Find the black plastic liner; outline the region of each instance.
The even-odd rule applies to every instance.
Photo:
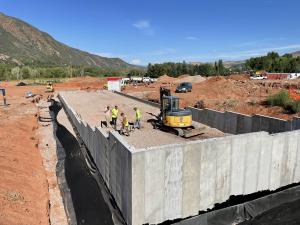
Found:
[[[300,200],[296,200],[296,201],[283,204],[279,206],[267,211],[256,217],[248,221],[242,223],[239,225],[299,225],[300,223]]]
[[[84,155],[82,154],[80,146],[76,138],[63,126],[57,122],[56,117],[61,108],[60,103],[53,101],[50,109],[55,115],[55,119],[57,126],[56,135],[66,152],[65,165],[65,174],[68,187],[70,190],[73,205],[76,216],[77,224],[94,225],[114,225],[112,218],[112,214],[102,195],[102,193],[97,182],[92,175],[86,163]]]
[[[177,222],[170,224],[183,225],[229,225],[233,224],[250,225],[300,225],[300,186],[296,186],[270,195],[247,202],[233,206],[218,210],[210,212],[188,219]]]

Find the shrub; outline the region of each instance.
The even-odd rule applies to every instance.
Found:
[[[267,99],[267,101],[268,105],[273,106],[278,106],[285,107],[290,104],[292,100],[291,99],[289,96],[289,93],[286,91],[280,91],[280,92],[274,95],[269,96]]]
[[[300,101],[294,101],[291,106],[291,109],[293,113],[297,113],[300,112]]]
[[[273,106],[279,106],[284,108],[285,109],[287,113],[296,113],[300,112],[300,101],[298,101],[294,100],[289,97],[289,93],[286,91],[282,91],[274,95],[269,96],[267,100],[268,105]]]

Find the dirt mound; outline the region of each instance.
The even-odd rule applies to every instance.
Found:
[[[179,79],[186,78],[184,77],[189,77],[191,75],[187,74],[182,75],[178,76]]]
[[[83,77],[71,78],[66,81],[67,82],[55,84],[54,85],[55,90],[68,89],[72,89],[91,90],[102,89],[104,85],[107,81],[107,79],[105,78],[94,77],[86,76],[87,77]]]
[[[245,80],[243,81],[247,80],[250,80],[250,76],[245,74],[235,74],[237,75],[232,75],[228,76],[229,79],[236,80]]]
[[[199,75],[192,76],[188,75],[182,75],[178,77],[178,79],[174,82],[177,83],[187,82],[194,83],[198,83],[202,82],[206,80],[206,78]]]
[[[169,76],[167,75],[162,75],[164,76],[160,76],[158,79],[158,82],[161,83],[173,83],[178,79]]]
[[[207,83],[213,83],[222,81],[226,81],[227,79],[223,76],[214,76],[212,77],[211,77],[207,79]]]
[[[300,83],[299,79],[293,80],[272,81],[264,80],[251,80],[248,75],[240,74],[236,75],[226,76],[216,76],[210,77],[199,83],[193,83],[193,87],[192,92],[186,93],[175,93],[175,90],[178,83],[184,81],[191,82],[187,79],[195,79],[196,76],[183,75],[179,77],[170,85],[165,85],[159,82],[155,83],[150,86],[142,86],[136,87],[126,90],[127,93],[134,92],[145,92],[144,97],[152,101],[158,102],[159,98],[159,86],[167,86],[172,91],[172,95],[178,96],[180,99],[180,107],[195,106],[200,100],[206,108],[210,108],[221,111],[227,110],[230,111],[234,111],[249,115],[256,114],[266,115],[284,119],[290,119],[294,116],[300,115],[300,114],[284,114],[282,107],[270,107],[265,105],[265,102],[268,96],[278,92],[281,90],[286,90],[290,87],[300,89]],[[164,75],[163,79],[173,80],[175,79]]]

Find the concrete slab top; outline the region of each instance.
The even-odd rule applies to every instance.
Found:
[[[117,104],[119,108],[119,113],[124,112],[130,122],[134,122],[135,118],[135,111],[132,109],[135,107],[139,108],[142,114],[142,129],[131,132],[129,137],[124,136],[125,140],[136,149],[140,149],[145,148],[170,144],[186,142],[192,140],[197,140],[210,138],[224,136],[222,132],[216,129],[205,126],[205,125],[199,124],[200,126],[204,126],[207,128],[203,131],[204,134],[194,138],[186,139],[179,137],[173,134],[154,129],[151,124],[147,122],[147,120],[156,118],[152,115],[158,115],[160,110],[159,109],[141,102],[110,92],[106,91],[89,92],[83,91],[74,91],[70,92],[61,92],[67,102],[81,117],[81,118],[91,126],[100,127],[101,121],[105,121],[105,114],[104,112],[107,106],[111,106],[111,110]],[[113,128],[105,128],[108,133]],[[119,117],[118,126],[120,126],[121,122]]]

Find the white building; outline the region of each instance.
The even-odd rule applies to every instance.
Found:
[[[292,73],[289,75],[289,79],[296,79],[300,77],[300,73]]]
[[[122,79],[119,77],[111,77],[107,78],[107,87],[109,91],[121,91],[122,83]]]

